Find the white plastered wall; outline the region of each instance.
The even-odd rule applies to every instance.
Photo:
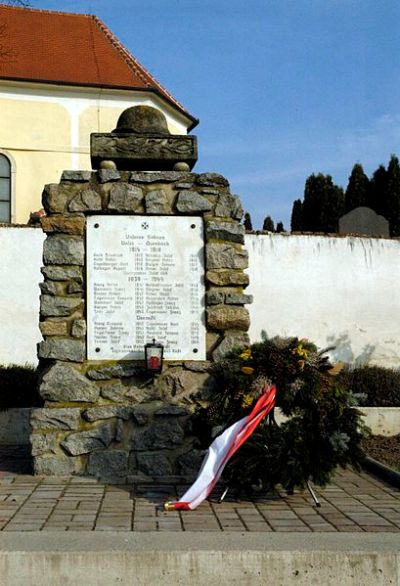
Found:
[[[320,236],[289,236],[274,234],[270,235],[246,235],[246,244],[249,254],[250,285],[246,291],[254,296],[254,303],[248,306],[251,319],[250,337],[252,341],[259,341],[263,331],[269,336],[295,336],[308,338],[322,348],[333,344],[337,348],[331,353],[334,359],[350,363],[367,362],[389,367],[400,368],[400,296],[397,291],[400,280],[400,240],[357,238],[336,238]],[[36,345],[41,339],[38,323],[43,241],[45,236],[39,228],[0,227],[0,364],[36,364]]]
[[[42,252],[44,235],[41,229],[20,227],[0,227],[0,332],[0,364],[37,365],[36,345],[42,338],[38,327],[39,319],[39,299],[40,293],[39,284],[42,280],[40,269],[42,265]]]
[[[246,235],[246,243],[249,253],[249,265],[250,285],[246,291],[254,296],[254,302],[249,307],[251,322],[250,336],[252,341],[260,341],[263,330],[268,337],[279,336],[295,336],[313,341],[320,347],[335,346],[331,354],[334,359],[355,364],[366,362],[388,367],[400,368],[400,297],[398,290],[400,279],[400,240],[347,237],[331,237],[312,235],[272,235]]]

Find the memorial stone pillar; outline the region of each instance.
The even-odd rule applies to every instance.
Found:
[[[115,132],[91,135],[91,154],[94,171],[63,171],[60,183],[44,186],[43,203],[47,216],[42,219],[42,227],[47,236],[44,244],[39,325],[44,339],[39,345],[40,393],[45,402],[44,407],[33,411],[31,440],[35,474],[51,475],[79,474],[123,481],[188,478],[196,474],[202,456],[192,431],[191,419],[198,409],[207,404],[214,382],[209,371],[213,362],[235,346],[248,344],[249,313],[244,306],[252,300],[243,292],[248,282],[241,203],[238,197],[230,193],[228,181],[217,173],[195,174],[191,170],[197,159],[196,137],[170,135],[163,115],[152,107],[137,106],[122,113]],[[145,371],[143,346],[154,339],[164,345],[163,373],[153,378]]]

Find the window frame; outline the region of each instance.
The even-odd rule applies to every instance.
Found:
[[[0,149],[0,157],[4,157],[7,162],[9,167],[9,171],[8,176],[0,175],[0,179],[8,179],[8,199],[4,199],[0,194],[0,202],[4,202],[9,204],[9,209],[8,220],[4,220],[0,218],[0,223],[7,224],[11,224],[13,220],[13,212],[14,174],[14,167],[12,159],[8,153]]]

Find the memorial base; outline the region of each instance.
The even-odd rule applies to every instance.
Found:
[[[31,439],[35,473],[49,475],[86,475],[123,482],[151,479],[185,479],[197,473],[203,454],[193,429],[193,417],[206,405],[216,385],[209,368],[231,348],[248,343],[249,315],[244,305],[252,299],[242,291],[248,285],[247,254],[244,248],[244,228],[240,223],[242,212],[239,197],[230,194],[228,181],[220,175],[170,171],[133,172],[102,169],[96,172],[64,171],[60,184],[47,185],[42,196],[46,215],[41,224],[47,235],[44,245],[44,281],[41,285],[40,327],[44,340],[39,345],[40,393],[45,402],[44,408],[33,410]],[[132,244],[132,263],[125,272],[127,287],[103,274],[100,298],[93,285],[99,277],[94,264],[94,246],[102,247],[101,271],[107,268],[106,254],[119,255],[118,249],[91,240],[87,234],[106,215],[129,218],[135,217],[164,218],[157,226],[174,216],[193,217],[192,225],[202,224],[202,250],[196,248],[197,261],[192,257],[182,275],[168,271],[185,260],[181,254],[174,221],[166,228],[170,238],[177,245],[169,247],[168,260],[162,261],[165,283],[154,282],[165,294],[150,287],[145,293],[152,302],[150,315],[157,313],[158,336],[178,349],[176,360],[171,360],[167,349],[162,373],[153,379],[144,371],[144,360],[132,360],[130,354],[112,356],[114,350],[128,347],[136,334],[146,343],[151,332],[138,325],[138,317],[148,310],[137,287],[130,288],[137,274],[145,280],[157,269],[152,256],[148,269],[142,269],[143,259]],[[178,303],[170,291],[170,278],[188,280],[190,270],[197,271],[203,290],[185,294]],[[112,316],[110,327],[101,327],[100,311]],[[183,312],[175,314],[179,327],[172,331],[172,315],[181,305]],[[111,272],[125,266],[126,259],[119,264],[111,261]],[[119,310],[124,314],[122,328],[116,325]],[[94,359],[98,347],[101,360]],[[128,335],[121,347],[121,335]],[[171,262],[171,249],[177,258]]]

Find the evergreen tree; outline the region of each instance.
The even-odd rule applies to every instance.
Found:
[[[266,231],[274,232],[275,230],[274,222],[270,216],[268,216],[264,219],[263,226],[263,230]]]
[[[251,231],[253,230],[251,217],[250,214],[251,213],[246,212],[244,216],[244,226],[246,231]]]
[[[388,218],[388,203],[385,199],[387,192],[387,172],[384,166],[380,165],[376,171],[374,172],[370,182],[368,198],[368,204],[375,212]]]
[[[357,163],[353,167],[349,180],[345,195],[345,213],[349,212],[356,207],[368,205],[369,184],[369,180],[363,169],[362,165]]]
[[[282,222],[278,222],[276,228],[276,232],[279,233],[284,232],[284,227]]]
[[[387,181],[385,198],[384,198],[387,203],[388,209],[388,214],[387,219],[389,220],[391,236],[400,236],[400,168],[399,159],[394,155],[392,155],[387,168]]]
[[[344,194],[343,189],[334,184],[330,175],[326,175],[320,174],[316,175],[312,174],[306,181],[305,187],[303,207],[303,230],[314,232],[337,232],[339,217],[344,213]]]
[[[294,201],[292,209],[291,220],[291,231],[301,231],[303,228],[303,222],[302,218],[303,210],[302,212],[303,205],[301,200],[299,199],[298,199]]]

